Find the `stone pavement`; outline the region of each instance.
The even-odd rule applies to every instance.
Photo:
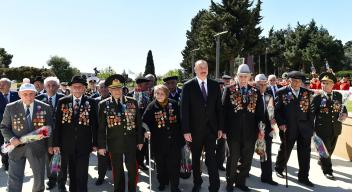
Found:
[[[271,192],[304,192],[308,191],[331,192],[343,192],[352,191],[352,162],[333,156],[333,167],[335,176],[337,180],[333,181],[326,179],[317,163],[318,154],[312,150],[310,166],[311,166],[310,173],[310,180],[315,184],[315,188],[309,188],[299,185],[297,179],[298,168],[297,153],[295,147],[291,155],[288,165],[289,188],[285,188],[285,180],[278,178],[273,172],[273,179],[279,183],[279,186],[274,187],[260,182],[260,163],[257,155],[254,155],[254,159],[252,164],[252,168],[250,172],[250,176],[247,180],[247,184],[253,191],[264,192],[270,191]],[[106,192],[113,191],[112,178],[111,171],[107,172],[106,181],[103,185],[98,187],[94,185],[97,174],[96,166],[97,162],[96,154],[92,154],[90,160],[88,188],[90,192]],[[23,187],[23,191],[27,192],[31,191],[32,184],[33,180],[32,173],[27,162]],[[149,181],[148,177],[148,173],[140,172],[140,181],[138,184],[138,191],[148,192]],[[192,187],[192,178],[187,179],[180,179],[180,189],[185,192],[191,191]],[[0,171],[0,192],[6,191],[7,175],[2,168]],[[203,164],[204,169],[203,178],[202,192],[206,192],[208,185],[208,177],[204,163]],[[225,172],[220,171],[221,186],[220,191],[225,191],[226,183],[225,176]],[[279,141],[275,140],[273,143],[273,160],[276,160],[277,153],[279,146]],[[158,184],[157,182],[155,173],[153,171],[152,176],[153,191],[157,191]],[[236,192],[241,190],[235,189]],[[56,189],[51,191],[57,191]]]

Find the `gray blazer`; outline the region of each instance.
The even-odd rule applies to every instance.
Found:
[[[0,129],[6,141],[10,141],[9,140],[14,137],[19,138],[24,135],[28,134],[36,129],[46,125],[53,127],[52,111],[51,107],[47,104],[38,100],[35,100],[34,103],[32,118],[32,122],[30,126],[25,119],[25,111],[22,100],[18,100],[7,105],[5,109],[2,121],[0,125]],[[40,140],[32,143],[26,144],[29,148],[33,149],[33,153],[39,154],[42,153],[44,154],[47,150],[47,145],[45,140]],[[52,139],[49,137],[49,146]]]

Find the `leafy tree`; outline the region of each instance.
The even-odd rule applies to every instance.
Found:
[[[0,67],[5,68],[9,68],[9,64],[10,65],[12,61],[13,55],[7,53],[5,49],[4,48],[0,48]]]
[[[344,61],[344,65],[345,69],[351,69],[352,67],[352,41],[349,41],[345,43],[344,48],[345,57]]]
[[[100,73],[96,76],[101,79],[106,79],[110,76],[117,73],[116,72],[116,71],[109,66],[110,67],[103,68],[105,69],[100,70]]]
[[[52,56],[47,62],[48,66],[52,68],[51,69],[60,80],[61,81],[70,81],[73,76],[75,75],[79,75],[80,73],[80,71],[76,68],[71,67],[70,64],[70,63],[66,58],[57,56]]]
[[[26,66],[20,66],[22,67],[6,68],[2,68],[0,69],[0,73],[2,77],[6,77],[12,80],[16,80],[18,82],[22,82],[23,78],[28,78],[32,79],[40,75],[44,77],[52,76],[56,75],[49,69],[43,68],[38,68]]]

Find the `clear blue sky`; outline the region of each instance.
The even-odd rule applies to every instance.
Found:
[[[93,67],[104,68],[110,66],[118,72],[126,71],[143,72],[148,50],[152,50],[157,74],[161,75],[171,69],[180,68],[179,64],[182,60],[181,52],[185,45],[186,40],[185,33],[190,27],[190,21],[200,9],[205,9],[209,7],[211,1],[203,0],[180,0],[174,1],[158,0],[140,1],[106,0],[102,1],[94,0],[62,0],[58,1],[22,0],[2,0],[0,4],[0,16],[1,20],[0,31],[0,47],[4,48],[10,53],[14,55],[12,66],[29,65],[39,67],[45,66],[48,59],[54,55],[65,57],[70,61],[72,66],[79,68],[83,72],[93,72]],[[263,19],[261,25],[264,30],[262,35],[266,36],[268,31],[273,25],[276,30],[285,27],[289,24],[295,26],[298,21],[304,25],[314,18],[318,25],[327,28],[332,35],[345,42],[352,39],[351,15],[352,0],[346,0],[333,1],[317,0],[263,0],[262,13]]]

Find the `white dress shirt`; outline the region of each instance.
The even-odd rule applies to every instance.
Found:
[[[204,85],[207,96],[208,94],[207,81],[207,79],[204,80],[204,81],[200,79],[197,77],[196,76],[199,85],[201,90],[202,88],[202,82],[204,82]]]

